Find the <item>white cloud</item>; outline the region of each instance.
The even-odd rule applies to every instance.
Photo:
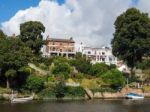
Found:
[[[40,21],[43,23],[46,28],[45,36],[49,35],[52,37],[62,38],[66,38],[73,37],[76,41],[78,43],[82,42],[93,46],[109,45],[114,31],[113,26],[113,24],[117,16],[128,8],[129,8],[131,4],[131,0],[66,0],[66,3],[60,6],[57,2],[52,1],[48,0],[42,0],[37,7],[32,7],[25,10],[21,10],[16,13],[10,20],[3,23],[2,24],[2,28],[7,35],[12,35],[13,33],[18,34],[19,34],[19,27],[20,23],[27,21],[33,20]]]
[[[150,16],[150,0],[139,0],[139,1],[136,7],[142,11],[145,12],[149,13]]]

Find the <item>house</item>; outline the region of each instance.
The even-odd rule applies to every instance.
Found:
[[[49,35],[46,39],[46,43],[47,43],[44,47],[43,45],[42,53],[43,51],[43,56],[47,57],[54,56],[61,56],[69,58],[73,58],[74,57],[76,53],[75,52],[75,40],[74,42],[73,38],[66,39],[50,38]]]
[[[114,64],[117,65],[117,59],[114,55],[113,57],[112,50],[112,49],[107,47],[103,47],[97,48],[88,47],[84,45],[81,43],[79,48],[79,52],[80,52],[87,57],[87,59],[91,60],[92,65],[93,64],[98,63],[104,63],[108,65]]]

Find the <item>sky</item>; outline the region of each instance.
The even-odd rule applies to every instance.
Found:
[[[146,12],[150,14],[150,0],[110,0],[96,0],[0,0],[0,27],[7,35],[11,35],[15,33],[17,36],[20,32],[19,31],[19,25],[24,22],[29,21],[41,21],[46,28],[46,30],[44,34],[43,34],[45,39],[48,34],[50,37],[57,38],[68,38],[73,37],[75,41],[79,44],[81,42],[90,46],[99,47],[104,45],[109,46],[115,30],[113,25],[117,17],[118,16],[129,8],[131,7],[135,7],[139,9],[143,12]]]

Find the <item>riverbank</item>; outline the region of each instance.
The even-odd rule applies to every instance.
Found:
[[[38,94],[35,95],[34,100],[80,100],[95,99],[123,99],[127,93],[133,92],[136,93],[140,94],[144,94],[145,98],[150,98],[150,92],[147,92],[143,93],[142,89],[134,89],[127,87],[123,88],[120,92],[111,93],[113,92],[92,92],[89,88],[87,93],[86,91],[85,94],[86,92],[85,97],[73,96],[66,96],[61,98],[57,98],[54,96],[48,97],[50,96],[41,96]],[[0,100],[10,100],[11,96],[11,94],[2,93],[4,94],[0,94]],[[23,97],[24,95],[19,93],[20,94],[18,95]]]

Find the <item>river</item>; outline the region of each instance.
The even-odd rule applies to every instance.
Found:
[[[118,100],[96,100],[78,101],[34,101],[26,103],[20,103],[12,104],[9,102],[0,102],[0,112],[150,112],[150,99],[140,100],[131,100],[122,99]]]

